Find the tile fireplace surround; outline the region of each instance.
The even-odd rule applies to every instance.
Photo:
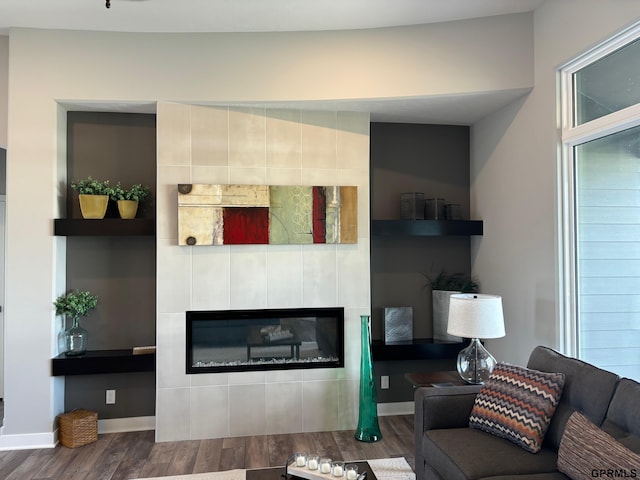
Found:
[[[369,115],[360,113],[198,106],[174,103],[159,103],[157,110],[158,185],[157,204],[157,342],[156,441],[165,441],[347,429],[355,428],[357,421],[360,314],[369,314]],[[177,246],[177,185],[181,183],[293,185],[355,185],[358,189],[358,243],[349,245],[244,245],[205,247]],[[185,311],[317,307],[338,306],[345,307],[345,367],[186,375]]]

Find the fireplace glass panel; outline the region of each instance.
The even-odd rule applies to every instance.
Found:
[[[217,311],[187,311],[187,349],[186,374],[238,371],[313,368],[335,368],[344,366],[344,344],[343,340],[344,308],[315,308],[311,309],[239,310]]]

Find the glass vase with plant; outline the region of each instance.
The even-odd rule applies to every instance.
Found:
[[[98,297],[87,291],[74,291],[60,296],[55,300],[54,304],[56,315],[64,315],[72,320],[72,325],[68,329],[64,330],[64,345],[60,345],[65,354],[71,356],[84,354],[87,348],[88,332],[79,324],[80,318],[86,316],[92,310],[96,308],[98,301]]]

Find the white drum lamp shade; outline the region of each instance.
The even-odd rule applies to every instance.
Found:
[[[454,294],[450,296],[450,300],[447,333],[453,335],[471,339],[470,345],[459,353],[457,361],[457,369],[462,378],[469,383],[478,384],[484,383],[488,378],[496,364],[496,360],[483,346],[479,339],[499,338],[505,336],[505,330],[502,303],[502,299],[499,295],[477,294]]]

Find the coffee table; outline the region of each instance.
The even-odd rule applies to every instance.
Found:
[[[283,465],[282,467],[275,467],[259,469],[248,469],[246,472],[246,480],[276,480],[280,479],[284,480],[285,469]],[[352,462],[346,461],[345,464],[354,464],[358,465],[358,473],[367,472],[366,480],[378,480],[367,462]],[[301,477],[291,475],[287,475],[286,479],[292,479],[296,480]],[[322,476],[330,480],[334,478],[329,473]]]
[[[250,361],[252,357],[251,349],[257,347],[275,347],[290,346],[290,358],[295,360],[299,358],[301,341],[298,336],[296,330],[293,328],[290,329],[292,336],[287,338],[282,339],[268,340],[261,335],[260,327],[251,327],[248,334],[247,343],[247,361]]]

